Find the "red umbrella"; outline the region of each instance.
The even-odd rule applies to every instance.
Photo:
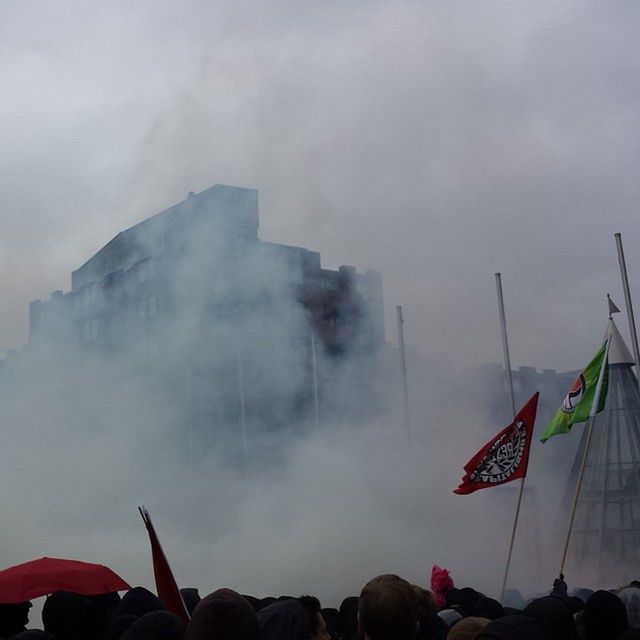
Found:
[[[127,590],[131,588],[126,582],[110,569],[102,565],[73,560],[50,558],[45,557],[8,568],[0,572],[0,603],[21,603],[60,590],[69,591],[86,595],[92,595]]]

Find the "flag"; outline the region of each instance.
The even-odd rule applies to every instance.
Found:
[[[149,514],[147,510],[143,507],[139,507],[139,511],[141,515],[148,532],[151,545],[155,581],[158,598],[167,609],[178,616],[185,621],[189,622],[189,615],[174,577],[169,564],[160,543]]]
[[[609,315],[611,315],[615,313],[620,313],[620,311],[616,304],[612,301],[611,297],[607,294],[608,305],[609,311]]]
[[[547,426],[540,440],[544,443],[551,437],[563,433],[568,433],[573,424],[586,421],[591,411],[601,370],[603,370],[603,380],[598,402],[597,413],[604,409],[608,385],[608,367],[606,363],[609,339],[607,339],[592,360],[573,382],[554,417]]]
[[[526,476],[530,446],[532,438],[539,394],[537,391],[519,411],[512,422],[508,425],[479,451],[473,457],[464,467],[465,474],[459,487],[453,492],[462,495],[468,494],[480,489],[496,486]]]

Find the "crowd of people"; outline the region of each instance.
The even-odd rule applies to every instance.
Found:
[[[323,608],[315,596],[258,598],[225,588],[217,590],[201,599],[196,589],[181,589],[182,598],[189,613],[188,621],[167,610],[156,596],[145,588],[135,587],[121,597],[116,593],[89,596],[60,591],[48,596],[42,608],[42,629],[28,629],[30,602],[18,604],[0,604],[0,638],[19,640],[474,640],[640,640],[640,583],[636,582],[614,591],[580,589],[569,595],[564,579],[558,579],[549,595],[533,599],[519,608],[508,607],[470,587],[456,588],[445,573],[432,578],[431,590],[426,590],[392,574],[381,575],[369,581],[359,595],[346,598],[338,609]]]

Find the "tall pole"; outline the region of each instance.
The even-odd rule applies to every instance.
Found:
[[[615,238],[620,269],[624,293],[628,319],[629,329],[631,337],[633,353],[634,356],[636,377],[640,385],[640,354],[631,298],[623,247],[620,233],[615,233]]]
[[[507,374],[508,388],[511,405],[513,420],[516,416],[516,411],[509,349],[503,293],[500,273],[495,273],[497,295],[503,347],[504,365]],[[507,582],[513,551],[523,494],[524,489],[525,477],[521,479],[513,525],[511,535],[509,548],[501,590],[501,600],[503,600]]]
[[[318,380],[317,358],[315,333],[312,330],[311,337],[311,346],[312,368],[312,381],[313,387],[314,409],[315,424],[318,429],[320,425],[319,399]]]
[[[507,332],[506,320],[504,304],[503,292],[500,273],[496,273],[495,277],[501,328],[504,362],[505,369],[507,376],[509,395],[513,418],[516,414],[515,401],[510,356]]]
[[[404,328],[403,330],[404,321],[401,306],[396,306],[397,313],[398,339],[401,364],[402,385],[403,397],[403,414],[408,443],[411,444],[411,432],[409,408],[408,388],[407,375],[406,358],[404,338]]]
[[[238,383],[239,393],[240,415],[240,426],[242,442],[243,456],[243,463],[246,469],[247,459],[247,445],[246,422],[245,391],[244,393],[244,379],[242,355],[240,349],[238,349],[237,363],[238,367]]]
[[[585,468],[588,456],[597,412],[602,388],[603,381],[608,359],[608,355],[611,338],[609,335],[607,342],[590,412],[588,422],[588,427],[587,437],[575,490],[568,529],[562,556],[561,564],[559,573],[563,575],[569,545],[582,483]]]

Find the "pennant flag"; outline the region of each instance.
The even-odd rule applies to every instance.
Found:
[[[609,315],[611,315],[615,313],[620,313],[620,311],[616,304],[612,301],[611,297],[607,294],[608,305],[609,311]]]
[[[158,598],[167,609],[187,622],[189,621],[189,615],[170,567],[156,533],[148,511],[143,507],[139,507],[139,511],[141,515],[148,532],[152,550],[152,554],[154,573]]]
[[[532,438],[538,400],[539,392],[536,392],[515,416],[514,420],[480,450],[464,467],[465,474],[459,487],[453,491],[457,494],[466,495],[480,489],[496,486],[526,476],[528,464],[530,446]]]
[[[592,360],[571,385],[560,407],[542,435],[541,443],[556,435],[569,432],[574,423],[584,422],[588,419],[593,403],[600,372],[604,365],[604,375],[598,403],[597,413],[604,409],[608,386],[608,368],[606,361],[608,346],[608,340],[606,340]]]

